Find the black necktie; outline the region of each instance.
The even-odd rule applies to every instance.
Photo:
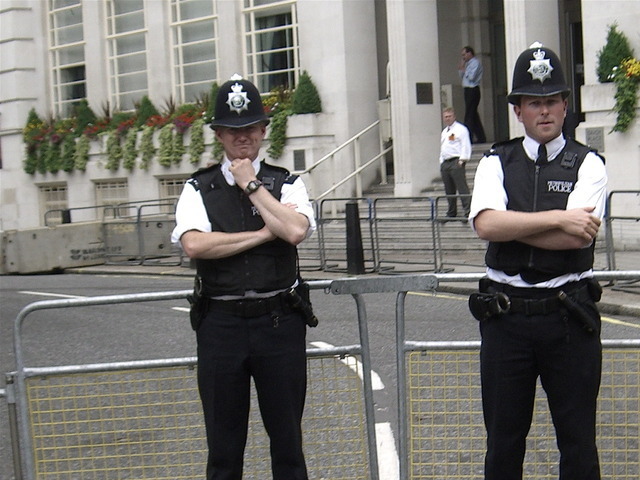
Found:
[[[547,152],[546,147],[544,144],[540,144],[539,148],[538,149],[538,156],[536,162],[538,165],[547,163]]]

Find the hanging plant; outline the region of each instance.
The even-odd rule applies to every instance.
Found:
[[[46,137],[48,128],[33,108],[29,112],[26,124],[23,130],[23,140],[25,144],[26,156],[24,164],[24,168],[25,172],[31,175],[40,170],[39,166],[41,154],[42,153],[40,148]]]
[[[211,153],[211,161],[214,162],[219,162],[222,160],[224,153],[224,148],[221,142],[216,138],[214,140],[213,147]]]
[[[90,141],[89,137],[85,135],[81,135],[77,142],[74,156],[75,166],[76,169],[84,172],[89,159]]]
[[[610,132],[618,132],[623,133],[627,131],[634,120],[636,115],[638,99],[638,89],[640,85],[640,61],[635,58],[627,58],[621,62],[621,64],[613,69],[612,78],[616,86],[616,92],[614,97],[616,102],[613,109],[617,114],[616,123]]]
[[[168,124],[161,128],[159,136],[158,163],[159,162],[161,166],[170,167],[172,163],[173,157],[173,148],[174,144],[173,137],[173,124]]]
[[[62,158],[61,166],[62,170],[68,173],[73,171],[75,167],[76,136],[72,135],[68,135],[64,137],[61,146],[61,160]]]
[[[123,156],[123,165],[127,170],[132,171],[135,167],[135,165],[138,154],[136,147],[137,137],[137,128],[131,128],[127,133],[125,138]]]
[[[105,167],[110,170],[113,171],[117,170],[123,157],[123,153],[122,148],[120,144],[120,138],[116,130],[113,130],[108,133],[106,146],[107,160]]]
[[[180,164],[182,160],[183,155],[186,150],[184,144],[184,134],[176,131],[172,138],[174,143],[173,148],[173,163]]]
[[[156,152],[153,142],[153,138],[154,128],[150,126],[144,126],[142,129],[142,133],[140,141],[140,153],[141,159],[140,166],[143,170],[147,170],[150,163],[152,159]]]
[[[204,120],[201,118],[195,120],[191,127],[189,149],[190,163],[196,165],[200,163],[202,154],[203,154],[205,149],[204,142],[204,134],[203,130],[204,126]]]
[[[269,139],[270,145],[267,152],[272,159],[278,159],[282,155],[286,140],[286,135],[287,123],[289,112],[287,111],[280,111],[273,116],[271,120]]]

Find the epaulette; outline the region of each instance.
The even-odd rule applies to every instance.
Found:
[[[517,137],[512,139],[511,139],[493,144],[490,149],[484,152],[484,156],[496,155],[498,149],[503,148],[512,144],[515,144],[523,141],[524,137]]]
[[[298,175],[292,175],[289,170],[283,167],[269,164],[262,160],[261,162],[262,166],[261,168],[276,170],[285,176],[285,180],[284,183],[293,184],[298,177]]]

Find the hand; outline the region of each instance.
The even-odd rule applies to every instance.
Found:
[[[587,242],[593,241],[597,234],[602,221],[590,213],[594,211],[595,207],[584,207],[567,210],[565,211],[561,229],[569,234],[581,238]]]
[[[246,188],[249,182],[256,179],[255,171],[251,160],[247,158],[237,159],[237,158],[232,160],[229,169],[229,171],[233,176],[238,186],[242,189]]]

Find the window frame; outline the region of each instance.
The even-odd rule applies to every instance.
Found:
[[[52,110],[56,116],[63,117],[71,116],[74,104],[87,97],[86,58],[84,32],[84,17],[82,0],[78,0],[75,4],[55,7],[56,0],[48,0],[47,5],[47,22],[48,32],[47,37],[49,70],[51,77],[50,87],[51,96],[50,101]],[[82,33],[82,40],[60,43],[59,33],[73,27],[79,28]],[[74,24],[66,25],[58,25],[59,15],[74,9],[80,11],[80,21]],[[64,82],[62,73],[73,68],[83,68],[84,79]],[[66,51],[82,51],[82,60],[63,64],[60,57]],[[83,95],[66,99],[67,89],[72,88],[82,87]]]
[[[242,11],[243,45],[243,55],[245,59],[245,69],[246,75],[257,87],[261,94],[269,94],[274,87],[283,86],[291,90],[297,85],[301,71],[299,55],[300,51],[298,34],[299,28],[297,16],[297,0],[244,0],[244,7]],[[277,32],[291,30],[291,45],[281,48],[270,50],[257,50],[257,39],[261,34]],[[259,58],[265,55],[265,52],[280,53],[291,52],[291,64],[286,68],[277,70],[259,71],[258,66]],[[287,25],[260,29],[256,30],[256,19],[287,13],[291,13],[291,23]],[[273,84],[267,78],[271,76],[284,73],[290,78],[290,85]],[[263,88],[263,79],[267,79],[268,89]]]
[[[206,86],[201,93],[208,93],[212,83],[218,80],[219,65],[218,44],[218,23],[217,0],[210,0],[212,5],[212,14],[186,19],[180,18],[180,5],[191,0],[171,0],[170,8],[171,10],[169,23],[171,44],[171,69],[172,89],[177,100],[181,103],[187,103],[196,99],[190,98],[186,91],[190,87],[197,85]],[[214,36],[199,40],[188,42],[183,41],[184,28],[188,28],[191,25],[196,25],[204,22],[213,22]],[[185,62],[184,58],[186,49],[206,44],[213,44],[213,58],[201,61],[191,62]],[[208,64],[213,64],[213,71],[210,79],[191,82],[185,81],[185,68]]]
[[[135,111],[135,99],[139,100],[148,93],[149,86],[148,69],[149,62],[148,55],[148,30],[145,0],[140,0],[141,6],[140,10],[130,11],[120,14],[115,14],[115,0],[103,0],[105,28],[105,40],[107,44],[107,63],[109,79],[108,84],[108,91],[113,111]],[[142,14],[143,26],[139,28],[118,32],[117,27],[118,20],[138,13]],[[120,73],[119,60],[139,56],[145,58],[143,67],[130,72]],[[118,53],[118,48],[122,45],[122,41],[126,39],[137,39],[137,37],[142,38],[143,48],[134,52]],[[120,81],[133,76],[144,76],[144,87],[127,90],[121,88]]]

